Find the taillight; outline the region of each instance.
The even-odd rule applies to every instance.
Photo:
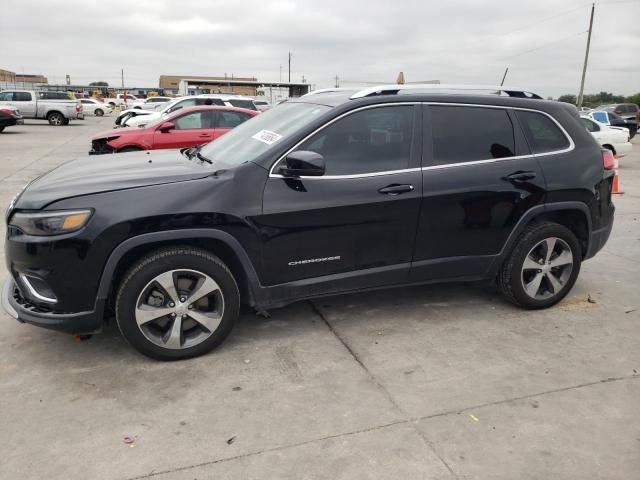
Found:
[[[76,112],[79,112],[81,108],[80,104],[76,104]]]
[[[602,154],[603,166],[605,170],[611,170],[615,168],[615,159],[612,151],[605,149],[606,150],[602,150]]]
[[[0,112],[1,112],[6,115],[11,116],[15,113],[10,109],[2,108],[0,108]]]

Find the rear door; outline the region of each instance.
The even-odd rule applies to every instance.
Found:
[[[341,289],[332,282],[350,281],[360,275],[356,283],[358,287],[390,284],[406,281],[413,249],[421,195],[420,146],[420,106],[411,104],[366,107],[343,115],[316,132],[294,150],[315,151],[323,156],[326,166],[325,175],[317,177],[284,178],[276,172],[284,160],[273,167],[264,190],[263,214],[258,223],[263,240],[263,260],[264,282],[269,285],[336,274],[328,280],[327,288]]]
[[[164,132],[159,130],[160,125],[165,122],[160,123],[154,134],[154,142],[153,149],[160,149],[183,148],[210,142],[214,139],[215,131],[215,113],[212,109],[203,111],[189,112],[169,120],[174,124],[175,128]]]
[[[524,212],[544,200],[545,182],[536,158],[531,155],[513,112],[508,109],[488,106],[434,104],[424,106],[423,115],[424,131],[422,201],[411,279],[415,281],[450,278],[481,277],[489,268],[493,259],[499,254],[513,228]]]

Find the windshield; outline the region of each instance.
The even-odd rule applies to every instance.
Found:
[[[329,110],[331,108],[323,105],[301,103],[286,103],[259,115],[240,125],[216,140],[203,147],[201,154],[213,162],[214,168],[230,168],[252,160],[267,150],[274,144],[280,141]]]

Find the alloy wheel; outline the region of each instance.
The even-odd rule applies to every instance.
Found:
[[[521,276],[522,285],[526,294],[536,300],[544,300],[559,294],[570,279],[574,264],[573,253],[566,241],[556,237],[549,237],[537,243],[526,256],[522,267]]]
[[[202,343],[213,334],[221,323],[224,312],[224,297],[219,286],[210,276],[195,270],[182,269],[167,271],[155,277],[143,288],[136,302],[135,319],[139,329],[148,340],[161,347],[169,349],[186,349]]]

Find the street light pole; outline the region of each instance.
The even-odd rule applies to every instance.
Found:
[[[291,83],[291,64],[292,52],[289,52],[288,55],[288,82]]]
[[[589,53],[593,22],[594,17],[595,3],[593,3],[592,6],[589,25],[588,36],[587,42],[584,62],[581,81],[580,89],[578,97],[577,104],[578,109],[582,108],[583,100],[584,86],[587,67]]]

